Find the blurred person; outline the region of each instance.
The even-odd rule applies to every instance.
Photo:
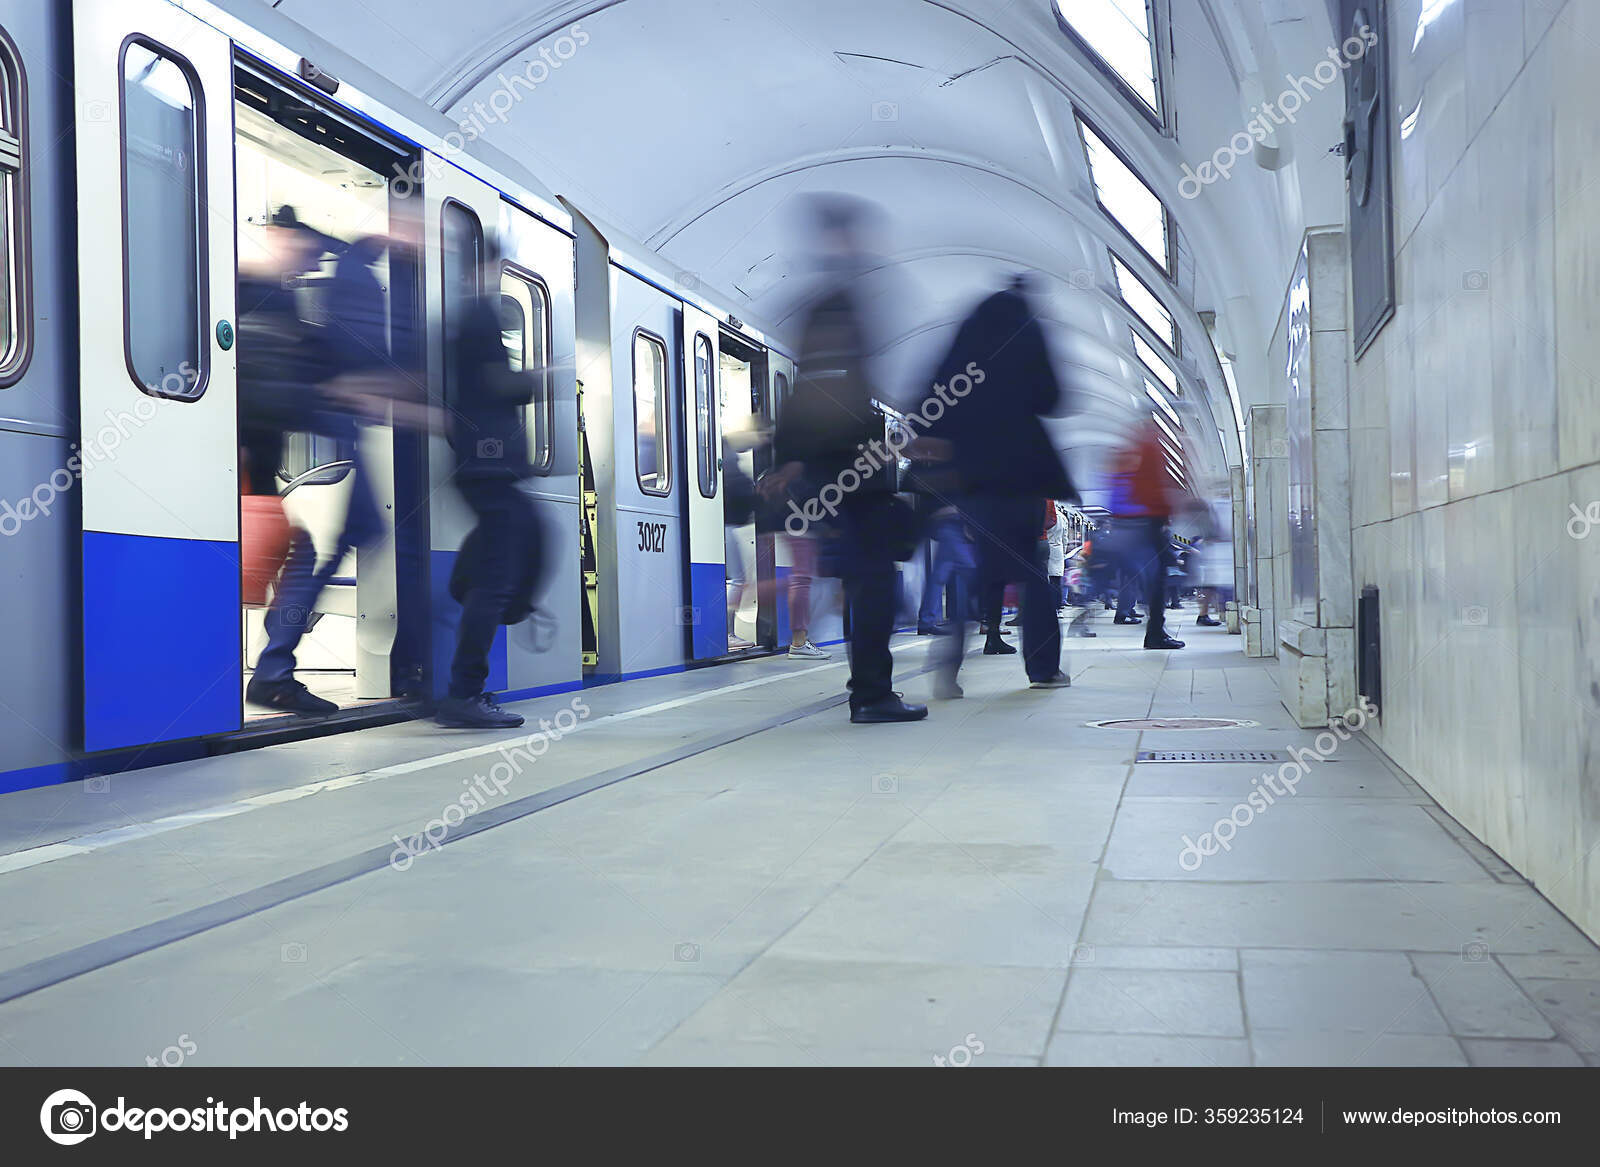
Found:
[[[337,439],[351,460],[348,508],[330,556],[319,566],[316,548],[308,533],[296,530],[263,623],[268,640],[256,663],[245,696],[251,704],[304,715],[328,715],[339,706],[312,693],[294,676],[298,644],[314,622],[315,603],[349,551],[380,538],[386,529],[359,458],[359,403],[338,381],[345,372],[387,360],[387,342],[382,332],[351,341],[344,330],[333,333],[311,326],[300,317],[291,288],[296,280],[319,267],[323,254],[348,255],[348,246],[300,222],[293,207],[285,204],[276,210],[262,235],[264,255],[241,260],[238,288],[240,325],[238,377],[242,441],[252,493],[277,494],[276,477],[287,433],[310,433]],[[365,288],[352,275],[336,276],[329,288],[329,316],[339,321],[346,312],[358,326],[368,323],[369,304]]]
[[[947,622],[965,623],[972,573],[976,566],[972,544],[965,530],[963,518],[955,506],[933,499],[928,517],[929,537],[932,548],[932,563],[925,579],[918,617],[918,634],[935,635],[943,633]],[[943,609],[947,591],[953,588],[955,596],[950,614],[946,616]]]
[[[1180,649],[1185,643],[1168,635],[1165,628],[1166,594],[1166,569],[1171,546],[1166,526],[1182,495],[1168,472],[1159,430],[1153,419],[1145,418],[1135,426],[1126,445],[1116,456],[1112,477],[1112,507],[1124,552],[1129,585],[1126,589],[1130,608],[1136,588],[1143,591],[1146,605],[1144,647],[1148,649]],[[1119,593],[1118,623],[1135,622],[1122,620],[1122,597]]]
[[[1215,627],[1222,623],[1211,611],[1222,606],[1224,594],[1232,587],[1233,571],[1233,548],[1228,536],[1229,525],[1228,502],[1217,500],[1206,502],[1195,500],[1190,512],[1191,520],[1197,525],[1198,533],[1194,541],[1196,562],[1195,578],[1198,613],[1196,626]]]
[[[513,370],[504,342],[498,267],[487,264],[479,277],[482,287],[460,289],[468,305],[445,353],[453,371],[454,399],[447,432],[455,457],[453,484],[478,520],[462,546],[463,556],[472,544],[471,563],[451,585],[461,593],[461,614],[446,696],[435,711],[438,724],[454,728],[511,728],[523,725],[523,717],[502,708],[484,688],[489,672],[488,657],[500,625],[531,608],[529,561],[540,562],[542,548],[537,515],[520,482],[532,474],[524,409],[532,400],[545,369]]]
[[[756,644],[737,635],[736,620],[747,591],[750,574],[742,529],[754,522],[757,498],[756,485],[741,466],[738,455],[741,449],[750,449],[756,443],[751,438],[737,445],[724,433],[722,440],[723,503],[725,532],[726,614],[728,652],[740,652],[755,648]]]
[[[1058,615],[1066,609],[1066,597],[1061,585],[1065,571],[1066,549],[1066,529],[1065,516],[1061,513],[1055,500],[1047,500],[1045,537],[1048,545],[1048,562],[1047,573],[1054,590]]]
[[[868,354],[875,352],[873,322],[862,302],[860,278],[871,261],[865,238],[873,223],[871,205],[842,196],[819,196],[811,202],[820,278],[804,317],[794,390],[780,410],[774,442],[775,468],[769,476],[775,491],[799,486],[807,495],[801,510],[829,516],[839,535],[839,564],[849,614],[850,712],[852,723],[917,721],[927,716],[927,706],[905,702],[892,688],[893,660],[889,644],[894,625],[896,585],[895,547],[907,538],[905,507],[895,496],[897,468],[883,447],[884,420],[877,407]]]
[[[819,572],[820,542],[815,532],[808,530],[798,534],[786,528],[785,521],[791,513],[790,504],[800,507],[816,492],[808,488],[803,478],[787,478],[770,470],[757,480],[756,486],[760,499],[757,512],[757,532],[774,533],[787,549],[790,568],[783,585],[790,623],[790,640],[786,654],[792,659],[828,660],[831,654],[815,645],[810,639],[812,583]]]
[[[967,396],[945,411],[929,434],[950,444],[952,465],[961,483],[963,513],[968,516],[977,546],[979,586],[987,616],[986,654],[1016,652],[999,638],[999,611],[1007,583],[1018,583],[1025,672],[1032,688],[1067,688],[1071,679],[1061,668],[1061,630],[1048,576],[1049,550],[1042,536],[1045,501],[1060,498],[1076,503],[1079,497],[1040,419],[1059,410],[1062,394],[1046,339],[1029,299],[1027,278],[1018,275],[1004,288],[983,299],[963,323],[934,376],[934,385],[951,386],[959,375],[972,385]],[[964,638],[952,636],[935,690],[955,696]]]
[[[811,586],[817,572],[818,551],[816,539],[809,535],[793,536],[786,532],[782,535],[788,548],[791,567],[786,586],[786,593],[791,631],[791,638],[787,654],[791,659],[831,660],[831,654],[815,645],[809,638]]]

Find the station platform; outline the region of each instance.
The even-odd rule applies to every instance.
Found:
[[[1097,612],[1095,638],[1066,640],[1070,690],[1028,690],[1018,657],[968,657],[964,700],[935,702],[925,723],[852,727],[842,703],[846,664],[770,658],[520,702],[525,730],[487,735],[406,723],[5,796],[0,809],[0,1063],[16,1065],[1329,1065],[1600,1065],[1600,949],[1357,735],[1305,767],[1305,775],[1210,854],[1184,850],[1235,812],[1281,762],[1138,761],[1141,751],[1318,751],[1317,734],[1295,728],[1279,701],[1273,663],[1245,658],[1237,636],[1193,626],[1193,609],[1170,613],[1187,649],[1155,653]],[[929,637],[898,636],[896,658],[907,698],[927,698]],[[1091,722],[1181,717],[1244,720],[1234,728],[1133,730]]]

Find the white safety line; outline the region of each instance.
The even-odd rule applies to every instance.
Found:
[[[500,752],[541,735],[538,731],[420,759],[265,793],[228,803],[194,810],[0,855],[0,875],[53,861],[242,814],[261,808],[291,802],[320,793],[344,789]],[[737,683],[653,704],[581,721],[571,730],[562,732],[563,737],[609,723],[624,721],[697,703],[708,699],[845,666],[845,660]]]

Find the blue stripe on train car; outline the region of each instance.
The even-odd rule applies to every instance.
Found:
[[[238,730],[242,726],[240,561],[238,544],[85,531],[83,535],[83,662],[85,749],[91,752]]]
[[[697,660],[712,659],[726,655],[728,648],[726,566],[721,563],[708,564],[690,563],[690,617],[692,621],[692,657]]]
[[[439,699],[447,694],[452,660],[455,650],[461,607],[450,595],[449,583],[457,552],[435,550],[430,555],[432,624],[431,629],[432,695]],[[497,692],[505,689],[508,683],[506,629],[502,625],[498,630],[489,654],[489,674],[485,684],[486,691]]]

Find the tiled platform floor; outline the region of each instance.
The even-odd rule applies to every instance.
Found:
[[[971,658],[964,701],[939,703],[925,724],[852,728],[839,707],[773,727],[455,842],[399,871],[386,867],[0,1004],[0,1063],[138,1065],[187,1037],[192,1064],[796,1064],[1151,1065],[1600,1064],[1600,950],[1359,740],[1345,744],[1192,871],[1179,859],[1185,843],[1226,818],[1268,768],[1225,764],[1134,764],[1138,748],[1310,745],[1279,704],[1270,665],[1242,657],[1239,638],[1191,627],[1182,653],[1143,653],[1133,630],[1097,623],[1098,639],[1070,641],[1071,690],[1028,691],[1016,658]],[[458,756],[494,736],[447,734],[416,723],[120,776],[94,793],[76,785],[0,797],[0,853],[74,840],[93,848],[47,862],[0,858],[0,974],[111,935],[139,929],[417,832],[497,756]],[[584,692],[582,729],[560,740],[493,805],[797,709],[841,690],[839,654],[830,666],[771,659]],[[1089,720],[1180,714],[1249,718],[1257,728],[1183,733],[1088,728]],[[356,773],[370,778],[290,799],[273,792]],[[901,667],[920,669],[928,641],[900,638]],[[537,717],[573,707],[569,694],[524,704]],[[914,676],[903,688],[924,697],[929,678]]]

